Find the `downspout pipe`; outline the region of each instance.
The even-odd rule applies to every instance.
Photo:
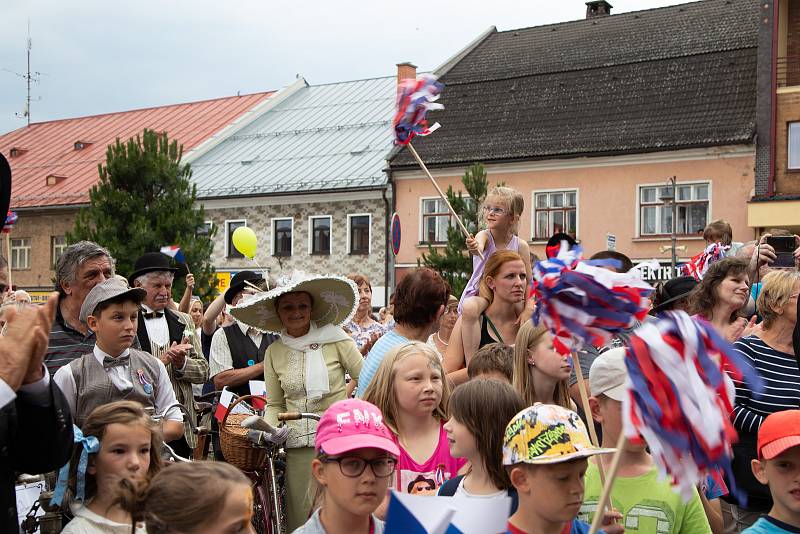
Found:
[[[770,162],[768,181],[768,188],[767,195],[771,197],[775,194],[775,177],[777,146],[777,62],[779,22],[779,12],[780,0],[773,0],[772,62],[771,91],[771,133]]]

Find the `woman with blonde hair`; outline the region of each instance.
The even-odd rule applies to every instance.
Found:
[[[520,327],[519,312],[524,301],[528,283],[528,272],[522,258],[515,252],[504,250],[496,252],[487,260],[483,276],[480,282],[480,299],[470,299],[465,306],[461,317],[456,321],[444,361],[445,368],[449,379],[458,384],[465,382],[468,378],[466,368],[474,353],[481,347],[490,343],[501,343],[512,345]],[[474,313],[470,305],[472,300],[483,300],[489,303],[484,312]]]
[[[571,367],[568,358],[556,352],[553,346],[553,336],[543,325],[535,326],[532,321],[528,321],[518,329],[514,349],[513,386],[525,402],[526,406],[531,406],[535,403],[554,404],[575,411],[575,407],[569,396],[568,383]]]
[[[755,334],[739,339],[733,347],[744,356],[764,380],[764,390],[761,396],[755,397],[745,383],[735,382],[736,394],[732,418],[734,426],[739,433],[739,442],[733,445],[734,454],[733,469],[737,485],[747,493],[747,509],[733,505],[726,505],[730,508],[737,508],[734,517],[746,516],[741,522],[749,524],[748,515],[754,522],[760,513],[769,512],[771,500],[769,490],[755,479],[751,471],[751,460],[756,458],[758,429],[765,418],[775,412],[796,408],[800,403],[800,372],[792,338],[797,321],[798,299],[800,295],[800,273],[796,271],[776,270],[766,275],[757,302],[757,308],[763,320]]]

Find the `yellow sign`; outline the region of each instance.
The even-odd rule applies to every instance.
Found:
[[[226,271],[216,271],[215,274],[217,281],[217,290],[219,293],[223,293],[227,290],[230,285],[231,273]]]
[[[31,302],[34,304],[44,304],[47,300],[51,292],[45,291],[27,291],[31,298]]]

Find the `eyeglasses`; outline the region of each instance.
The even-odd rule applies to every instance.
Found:
[[[321,461],[325,463],[338,463],[341,472],[344,476],[353,478],[361,476],[365,470],[368,464],[377,478],[384,478],[389,476],[395,471],[397,463],[396,459],[387,457],[379,458],[372,460],[368,460],[358,457],[343,457],[339,458],[327,458]]]
[[[458,307],[456,306],[452,306],[454,307],[448,307],[445,309],[445,313],[448,314],[457,314],[458,310]]]
[[[505,208],[488,206],[483,206],[483,211],[492,214],[500,216],[504,215],[506,212]]]

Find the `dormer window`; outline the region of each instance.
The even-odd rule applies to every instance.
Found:
[[[53,186],[58,184],[67,179],[66,175],[52,174],[46,176],[46,186]]]
[[[87,141],[79,140],[74,143],[74,150],[76,151],[81,150],[87,147],[93,143],[89,141]]]
[[[12,147],[9,152],[9,156],[12,158],[18,157],[27,152],[28,152],[28,148],[18,147]]]

